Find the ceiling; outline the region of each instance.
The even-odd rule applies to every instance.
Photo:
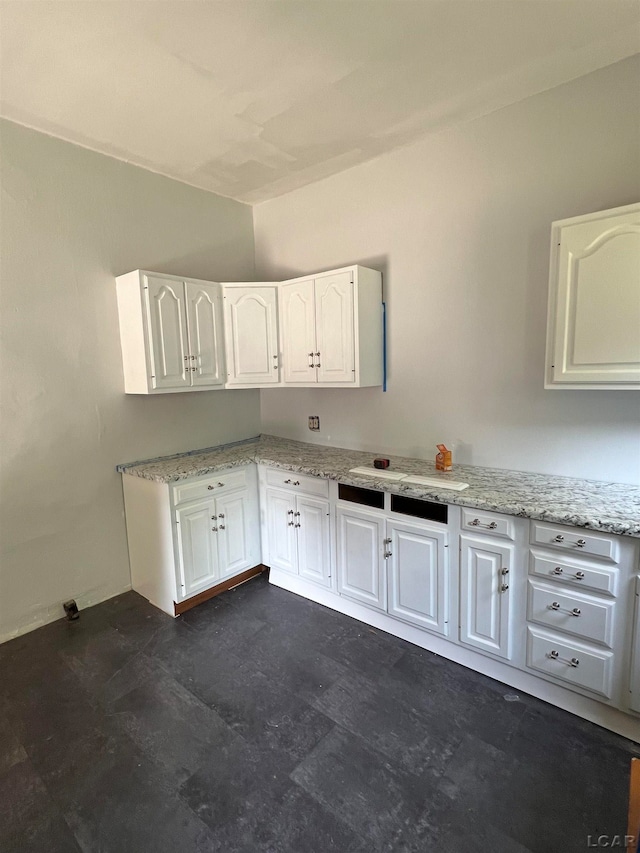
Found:
[[[640,4],[634,0],[224,0],[170,2],[102,0],[1,0],[0,5],[0,113],[13,121],[225,196],[252,203],[266,200],[407,144],[425,135],[476,117],[640,52]]]

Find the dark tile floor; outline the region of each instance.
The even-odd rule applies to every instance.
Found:
[[[61,621],[0,646],[0,850],[4,853],[80,851],[95,853],[190,853],[194,851],[311,853],[393,851],[512,853],[569,853],[587,850],[598,835],[625,832],[629,763],[640,747],[579,719],[365,625],[269,585],[264,575],[203,605],[174,621],[132,592],[83,612],[78,623]]]

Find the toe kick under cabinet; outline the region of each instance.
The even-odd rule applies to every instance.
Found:
[[[162,483],[125,475],[123,480],[132,587],[158,607],[172,616],[178,615],[192,605],[261,571],[257,476],[255,464],[251,464],[206,475],[196,476],[176,482]]]

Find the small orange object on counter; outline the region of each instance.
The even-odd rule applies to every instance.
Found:
[[[435,458],[435,464],[436,470],[445,471],[452,471],[452,452],[446,448],[445,444],[437,444],[438,451],[439,451]]]

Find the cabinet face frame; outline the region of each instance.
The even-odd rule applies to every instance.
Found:
[[[640,365],[630,366],[628,371],[611,369],[608,376],[606,370],[595,367],[590,373],[586,364],[584,371],[564,371],[565,355],[571,342],[572,312],[576,307],[576,294],[571,292],[571,281],[567,280],[567,265],[570,258],[562,244],[563,228],[567,235],[572,227],[590,223],[596,225],[609,219],[613,220],[617,217],[633,217],[638,224],[616,227],[627,228],[640,235],[640,202],[590,214],[557,221],[552,224],[551,240],[545,372],[545,389],[601,389],[640,390]],[[611,237],[604,229],[601,235],[593,240],[590,249],[593,254]],[[575,261],[571,262],[571,272],[575,272]],[[611,222],[611,232],[617,225]],[[640,301],[640,283],[638,297]]]

